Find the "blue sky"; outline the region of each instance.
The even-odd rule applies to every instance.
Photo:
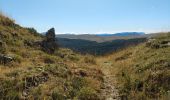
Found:
[[[81,34],[88,33],[92,34],[101,33],[111,33],[129,31],[136,31],[153,32],[166,31],[170,31],[170,0],[0,0],[0,9],[2,12],[16,20],[16,23],[20,24],[27,27],[33,27],[40,32],[48,31],[47,30],[52,27],[55,27],[57,33],[76,33]]]

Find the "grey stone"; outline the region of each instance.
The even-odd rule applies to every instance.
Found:
[[[13,58],[9,56],[5,55],[2,55],[1,53],[0,58],[0,64],[6,65],[7,64],[11,62],[12,60],[13,62]]]
[[[55,36],[55,30],[56,29],[52,28],[51,29],[47,31],[45,39],[42,43],[42,47],[43,51],[47,52],[48,53],[53,54],[58,47],[58,46]]]

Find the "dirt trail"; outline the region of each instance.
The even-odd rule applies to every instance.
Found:
[[[111,70],[113,70],[113,65],[111,61],[110,62],[108,58],[105,59],[101,58],[102,59],[98,59],[98,63],[100,64],[99,67],[100,65],[102,72],[103,70],[104,76],[104,81],[103,85],[104,85],[102,89],[102,96],[103,96],[105,100],[120,100],[117,87],[115,86],[117,86],[116,77],[115,75],[111,73]]]

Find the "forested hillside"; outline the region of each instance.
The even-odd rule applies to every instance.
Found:
[[[58,44],[62,47],[68,48],[73,50],[73,51],[82,53],[83,54],[101,55],[104,55],[109,54],[116,51],[123,49],[129,46],[133,46],[141,43],[146,41],[148,39],[145,37],[146,38],[142,37],[144,38],[140,38],[126,39],[118,39],[106,42],[103,42],[99,43],[95,41],[91,41],[78,39],[71,39],[61,38],[57,38],[58,42]]]

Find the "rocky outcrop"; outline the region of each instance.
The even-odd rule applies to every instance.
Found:
[[[38,87],[39,85],[44,83],[48,81],[49,77],[48,73],[43,72],[39,75],[37,75],[23,78],[24,84],[23,86],[24,90],[22,95],[25,97],[27,97],[29,94],[31,88]]]
[[[42,47],[43,51],[44,51],[51,54],[55,52],[55,51],[58,47],[58,45],[56,41],[55,34],[55,30],[56,29],[52,28],[51,29],[47,31],[45,39],[42,43]]]
[[[50,42],[54,42],[55,40],[55,30],[56,29],[52,28],[48,30],[46,34],[46,40]]]
[[[146,43],[146,47],[149,47],[153,49],[165,48],[170,46],[170,40],[161,40],[150,38],[152,39],[149,39]]]
[[[50,53],[48,54],[53,54],[54,53],[57,48],[58,50],[58,46],[55,35],[55,30],[56,29],[52,28],[50,29],[46,32],[44,40],[42,41],[37,40],[37,41],[24,40],[24,46],[27,46],[36,48],[41,49],[45,52]]]
[[[35,87],[42,83],[47,81],[49,77],[48,74],[49,73],[42,72],[44,73],[39,74],[41,75],[32,76],[24,78],[25,84],[25,88]]]

